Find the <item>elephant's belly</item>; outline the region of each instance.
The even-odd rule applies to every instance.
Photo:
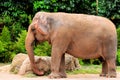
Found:
[[[84,53],[86,52],[83,52],[79,51],[81,52],[71,51],[67,51],[67,53],[75,57],[83,59],[93,59],[101,57],[100,53],[101,54],[100,52],[95,52],[97,53],[93,52],[95,53],[88,52]]]
[[[67,53],[73,55],[75,57],[83,59],[88,59],[99,58],[102,54],[102,50],[100,46],[96,45],[97,46],[85,46],[87,47],[83,46],[85,47],[79,46],[72,46],[68,48]]]

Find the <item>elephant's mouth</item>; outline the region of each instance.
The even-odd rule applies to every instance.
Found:
[[[40,40],[39,42],[36,38],[35,40],[34,43],[35,41],[35,46],[36,46],[42,42]]]
[[[35,42],[34,40],[35,46],[36,46],[41,43],[45,41],[43,40],[37,40],[35,37]]]

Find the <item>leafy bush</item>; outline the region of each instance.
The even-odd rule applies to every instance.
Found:
[[[117,31],[117,36],[118,42],[117,49],[118,47],[117,56],[117,65],[120,65],[120,28],[118,28]]]
[[[95,8],[91,6],[93,5],[90,4],[95,3],[95,1],[93,0],[89,0],[91,1],[85,0],[86,1],[82,0],[61,0],[63,1],[55,0],[40,0],[42,1],[35,0],[33,3],[34,7],[33,8],[34,12],[41,11],[55,12],[59,12],[57,11],[62,12],[67,12],[72,13],[70,12],[79,13],[88,13],[89,14],[92,10],[92,14],[94,12],[95,15]]]
[[[0,61],[1,61],[5,62],[10,60],[11,56],[11,53],[9,52],[11,43],[11,37],[10,32],[7,27],[4,27],[1,34],[0,39]]]
[[[78,13],[82,13],[98,15],[107,17],[113,21],[116,24],[117,28],[120,27],[120,0],[61,0],[62,1],[56,0],[5,0],[0,2],[0,23],[0,29],[5,26],[9,29],[7,33],[5,29],[3,29],[1,34],[0,37],[0,61],[10,61],[14,55],[20,52],[25,52],[24,41],[26,33],[27,32],[21,30],[26,29],[27,29],[28,25],[30,24],[35,13],[39,11],[58,12],[59,10],[59,12]],[[51,46],[46,42],[35,47],[35,51],[34,49],[36,55],[50,55]],[[118,39],[118,49],[120,49],[120,29],[117,29]],[[97,60],[89,60],[85,62],[88,62],[93,64],[97,62],[99,61]],[[98,1],[98,5],[97,6],[97,2],[95,1]],[[81,61],[80,61],[81,63],[83,62]],[[119,57],[119,54],[118,55]]]
[[[20,52],[25,52],[25,46],[24,48],[25,44],[25,39],[27,32],[26,30],[22,30],[20,34],[19,33],[19,37],[17,37],[17,41],[15,42],[11,42],[11,37],[10,32],[7,27],[4,27],[1,34],[0,39],[0,61],[4,62],[8,62],[12,60],[15,55]]]
[[[15,50],[14,51],[16,54],[21,52],[24,53],[26,52],[25,47],[25,40],[27,33],[27,31],[26,30],[22,30],[18,37],[17,36],[17,41],[15,43],[14,48]]]
[[[16,41],[18,36],[20,35],[18,35],[22,30],[24,28],[21,28],[21,24],[17,22],[16,22],[9,27],[9,28],[11,32],[11,37],[12,41],[16,42],[14,41]]]
[[[35,55],[42,56],[50,56],[51,54],[51,46],[47,43],[49,42],[46,42],[42,43],[36,46],[34,51],[35,53]]]
[[[0,58],[2,56],[1,53],[5,51],[4,45],[2,41],[0,41]]]
[[[21,31],[23,28],[24,30],[24,28],[21,23],[21,22],[16,21],[13,19],[12,18],[10,15],[2,15],[4,16],[0,17],[0,24],[1,30],[3,26],[5,26],[9,29],[11,37],[11,40],[14,41],[15,41],[18,36],[18,35]],[[4,32],[4,31],[3,30],[3,32]]]
[[[118,28],[117,31],[117,35],[118,45],[118,49],[120,49],[120,28]]]
[[[1,34],[0,39],[1,41],[7,43],[11,42],[11,37],[10,32],[7,27],[4,27]]]
[[[120,65],[120,49],[118,49],[117,52],[117,65]]]
[[[25,40],[27,33],[27,31],[26,30],[22,30],[22,31],[19,35],[19,37],[17,37],[17,40],[14,45],[14,51],[16,54],[22,52],[22,53],[26,53],[25,44]],[[51,46],[47,43],[49,42],[46,42],[42,43],[34,47],[35,51],[34,49],[35,55],[42,56],[50,56],[51,50]]]
[[[99,4],[98,9],[98,15],[107,17],[113,21],[116,25],[117,27],[119,25],[120,21],[120,7],[119,3],[120,5],[120,0],[99,0],[98,4],[99,2],[98,6]]]
[[[17,0],[4,0],[6,1],[1,1],[0,4],[1,9],[0,10],[0,14],[1,12],[0,17],[0,23],[3,25],[0,25],[0,27],[3,27],[4,25],[8,27],[11,32],[10,35],[11,33],[12,38],[11,38],[13,42],[15,42],[17,37],[18,37],[18,35],[21,31],[22,30],[26,28],[26,30],[29,24],[28,19],[29,21],[28,15],[32,15],[29,13],[33,12],[29,9],[33,9],[30,7],[32,7],[31,3],[33,2],[30,0],[31,1],[19,0],[15,1]]]

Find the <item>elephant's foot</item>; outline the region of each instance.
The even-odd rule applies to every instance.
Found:
[[[101,72],[100,77],[106,77],[106,74],[102,73]]]
[[[66,74],[56,73],[51,73],[48,77],[52,79],[57,78],[66,78],[67,77]]]
[[[105,74],[101,73],[100,76],[101,77],[113,78],[116,78],[116,73]]]
[[[110,78],[116,78],[116,76],[117,78],[116,73],[110,73],[105,75],[107,76],[105,77]]]
[[[67,78],[67,74],[64,72],[60,72],[60,76],[62,76],[62,78]]]

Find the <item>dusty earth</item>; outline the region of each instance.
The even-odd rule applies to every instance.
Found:
[[[99,77],[99,74],[80,74],[72,75],[68,75],[68,78],[64,78],[58,80],[119,80],[120,80],[120,73],[117,73],[117,78],[111,78]],[[42,76],[36,77],[31,78],[25,77],[18,75],[5,72],[0,72],[0,80],[57,80],[59,79],[50,79],[46,76]]]
[[[99,74],[78,74],[70,75],[72,74],[67,75],[68,78],[54,79],[50,79],[46,76],[31,77],[27,77],[16,74],[13,74],[7,71],[5,71],[9,69],[7,69],[9,65],[8,65],[4,67],[5,68],[1,67],[1,63],[0,65],[1,70],[2,68],[2,72],[0,72],[0,80],[120,80],[120,72],[117,72],[117,78],[110,78],[100,77]],[[5,70],[3,70],[4,68]]]

